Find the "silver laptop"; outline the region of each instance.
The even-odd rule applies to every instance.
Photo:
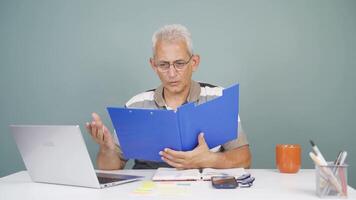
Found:
[[[102,188],[138,180],[143,177],[138,176],[101,173],[96,173],[93,166],[83,138],[79,126],[48,126],[26,125],[10,125],[11,132],[12,132],[25,165],[31,178],[34,182],[49,183],[97,188]]]

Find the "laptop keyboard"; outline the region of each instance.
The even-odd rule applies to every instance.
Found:
[[[98,176],[97,178],[98,178],[100,184],[103,184],[115,182],[123,180],[124,179],[119,178],[115,178],[107,177]]]

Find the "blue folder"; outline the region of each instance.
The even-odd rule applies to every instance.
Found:
[[[162,110],[146,109],[107,107],[108,111],[125,157],[127,159],[136,159],[156,161],[162,161],[159,152],[165,148],[169,148],[179,151],[188,151],[194,149],[198,143],[198,136],[200,132],[204,132],[205,139],[209,147],[212,148],[237,138],[238,118],[238,110],[239,84],[235,85],[223,90],[223,95],[200,105],[196,105],[193,103],[188,103],[181,106],[176,111],[170,110]]]

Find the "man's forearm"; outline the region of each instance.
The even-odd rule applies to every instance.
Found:
[[[101,146],[97,155],[97,165],[99,169],[104,170],[115,170],[124,168],[126,162],[120,158],[120,154],[118,150],[105,149],[103,148]]]
[[[208,159],[206,167],[217,168],[234,168],[239,167],[246,168],[250,168],[251,162],[251,155],[250,150],[248,145],[246,145],[241,147],[233,149],[223,152],[212,153],[210,159]]]

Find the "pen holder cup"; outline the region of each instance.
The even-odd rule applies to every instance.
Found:
[[[336,165],[331,162],[326,166],[320,166],[316,165],[315,167],[316,175],[316,191],[317,195],[321,198],[347,198],[347,171],[348,165]]]

